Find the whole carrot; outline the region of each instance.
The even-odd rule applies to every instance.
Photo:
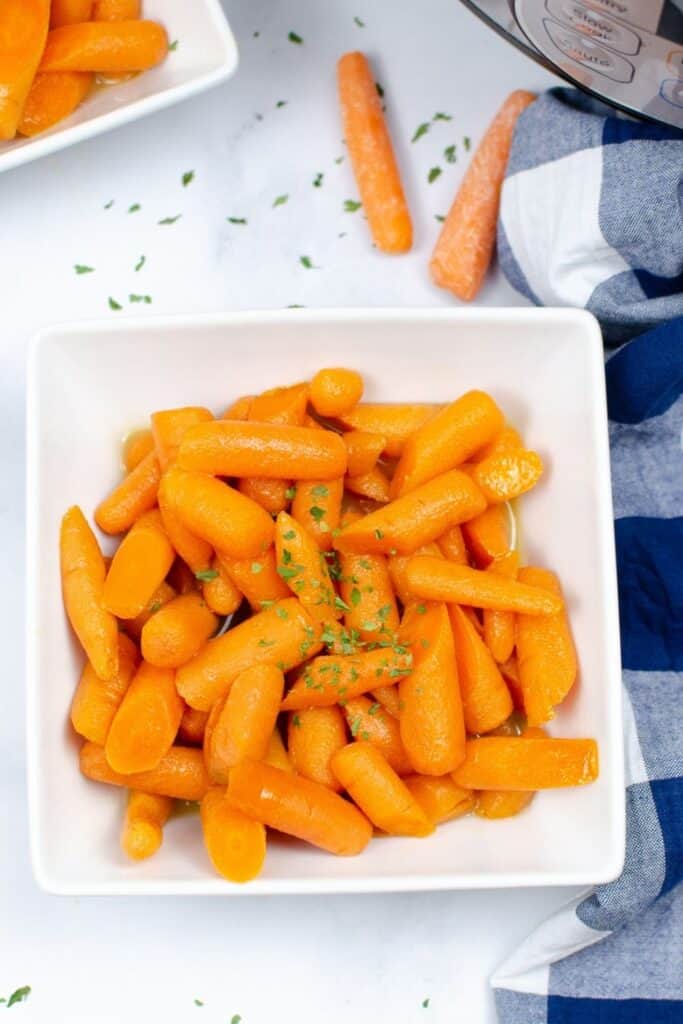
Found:
[[[0,140],[10,140],[14,138],[33,79],[40,61],[48,31],[50,12],[50,0],[4,0],[0,7]]]
[[[59,73],[36,74],[27,97],[17,129],[20,135],[31,137],[44,131],[68,116],[76,109],[91,90],[93,83],[93,73],[81,72],[63,72]]]
[[[396,632],[399,624],[399,616],[386,557],[379,555],[362,555],[341,553],[339,557],[341,599],[345,604],[344,619],[347,630],[356,630],[362,641],[376,641]]]
[[[401,706],[399,693],[397,684],[375,687],[371,692],[371,694],[375,701],[379,703],[384,710],[398,720],[400,716]]]
[[[266,837],[264,825],[252,820],[233,807],[228,801],[223,787],[211,787],[201,801],[200,812],[204,843],[209,857],[217,873],[231,882],[244,883],[257,877],[262,868],[266,852]]]
[[[329,706],[360,695],[384,684],[391,684],[410,671],[412,661],[410,653],[406,648],[393,642],[395,646],[383,647],[346,656],[324,655],[313,659],[291,686],[282,703],[282,710],[298,710],[309,707]]]
[[[309,388],[307,384],[298,384],[287,387],[280,387],[268,390],[254,397],[250,402],[246,419],[257,422],[274,424],[284,426],[302,426],[305,422]],[[239,490],[274,515],[287,508],[290,500],[288,496],[291,484],[290,480],[254,476],[241,479],[238,485]],[[224,416],[223,418],[238,418]]]
[[[374,243],[384,252],[399,253],[408,251],[412,244],[412,224],[401,182],[399,171],[374,78],[366,57],[360,51],[343,54],[338,63],[338,84],[344,134],[354,172]]]
[[[332,546],[333,534],[339,527],[344,486],[343,478],[335,480],[319,481],[299,481],[296,486],[296,492],[291,504],[291,516],[312,535],[321,550],[329,550]]]
[[[217,714],[212,710],[205,735],[204,748],[207,768],[213,782],[227,784],[229,770],[236,764],[244,760],[262,761],[266,756],[279,711],[284,685],[283,672],[273,665],[253,665],[236,677],[224,702],[216,702]]]
[[[476,151],[444,223],[430,262],[431,276],[437,285],[450,291],[463,301],[471,301],[477,294],[488,269],[494,248],[501,190],[511,147],[514,130],[519,116],[536,98],[534,94],[519,90],[509,96],[494,118]]]
[[[159,849],[163,840],[163,827],[172,811],[172,798],[134,790],[129,793],[121,840],[122,849],[131,859],[140,860],[149,858]]]
[[[79,507],[73,506],[63,517],[60,533],[60,567],[64,604],[68,618],[97,676],[102,679],[112,679],[118,670],[118,630],[115,616],[103,608],[101,604],[105,581],[105,563],[95,536]]]
[[[453,774],[455,782],[468,789],[485,790],[534,790],[587,784],[598,778],[598,751],[596,741],[592,739],[527,738],[523,737],[485,737],[468,741],[465,759]]]
[[[121,533],[129,529],[141,514],[153,508],[157,500],[157,495],[161,474],[156,454],[152,451],[140,461],[137,465],[97,508],[94,515],[95,521],[102,531],[109,534]]]
[[[146,70],[160,63],[168,53],[168,39],[164,28],[157,22],[134,20],[118,22],[92,22],[58,27],[49,32],[40,64],[40,71],[91,71],[103,73],[134,72]]]
[[[346,725],[343,713],[337,705],[326,707],[316,707],[290,713],[288,720],[288,750],[290,759],[297,773],[311,780],[339,792],[341,786],[331,768],[331,761],[336,752],[342,749],[347,743]]]
[[[464,538],[464,527],[457,524],[450,528],[438,538],[436,542],[441,553],[444,557],[458,564],[467,565],[469,561]]]
[[[448,562],[447,560],[418,555],[410,559],[406,568],[407,583],[415,595],[427,600],[469,605],[478,608],[489,608],[529,615],[546,615],[558,613],[564,607],[561,597],[539,587],[532,586],[497,575]]]
[[[230,803],[249,817],[269,827],[296,837],[337,855],[356,855],[364,850],[372,835],[372,827],[367,819],[357,808],[326,787],[263,763],[243,762],[231,771],[227,794]]]
[[[116,712],[105,742],[105,751],[108,763],[114,771],[123,774],[144,772],[155,768],[172,745],[178,730],[183,712],[183,704],[176,690],[173,670],[157,668],[142,661]]]
[[[141,613],[158,587],[165,578],[174,561],[175,553],[165,533],[159,511],[152,510],[141,516],[121,543],[112,560],[102,592],[102,607],[123,619],[132,619]]]
[[[390,483],[386,475],[381,468],[377,465],[365,473],[358,476],[347,476],[344,482],[347,490],[362,497],[378,503],[385,504],[390,500]]]
[[[334,417],[343,415],[357,405],[362,396],[364,385],[361,375],[356,371],[343,368],[325,368],[318,371],[311,380],[310,389],[310,400],[313,407],[318,414],[323,417]]]
[[[80,769],[83,775],[95,781],[189,801],[201,800],[209,785],[201,749],[181,746],[172,746],[152,770],[122,775],[109,766],[102,746],[86,741],[80,750]]]
[[[143,627],[141,634],[141,649],[144,660],[151,664],[163,668],[176,668],[190,660],[216,630],[218,621],[199,593],[190,593],[176,598],[168,603],[149,619]]]
[[[100,680],[89,661],[85,665],[72,701],[70,716],[71,722],[76,732],[85,738],[104,746],[110,726],[138,666],[139,656],[137,649],[133,643],[125,634],[118,633],[118,669],[110,679]]]
[[[348,744],[332,757],[332,769],[341,784],[353,800],[377,827],[390,835],[425,836],[433,832],[433,827],[423,810],[404,783],[391,767],[378,748],[370,743],[361,741]]]
[[[393,555],[388,558],[388,567],[392,584],[396,594],[402,605],[406,607],[417,599],[408,586],[406,574],[406,569],[410,559],[416,555],[427,555],[438,558],[442,557],[441,550],[435,542],[431,542],[416,549],[412,555]]]
[[[180,742],[189,746],[202,746],[208,717],[208,713],[191,708],[186,705],[184,707],[177,738]]]

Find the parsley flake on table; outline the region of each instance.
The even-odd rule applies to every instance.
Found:
[[[466,136],[463,139],[463,144],[465,151],[469,151],[471,147],[471,142],[470,137]]]
[[[87,265],[75,264],[74,267],[75,272],[77,275],[81,275],[90,273],[94,272],[95,268]]]
[[[214,579],[216,579],[219,575],[218,571],[214,569],[208,569],[206,570],[200,570],[195,573],[195,578],[203,582],[209,582]]]
[[[276,197],[273,203],[273,207],[277,207],[283,205],[287,202],[289,198],[289,194],[283,194]]]
[[[324,175],[322,172],[318,172],[315,176],[312,183],[314,187],[319,188],[322,186]]]
[[[310,256],[303,255],[299,259],[299,261],[304,268],[309,269],[318,269],[314,265]]]
[[[14,1005],[25,1001],[31,993],[31,987],[27,985],[17,989],[12,993],[7,1001],[7,1008],[9,1009]]]
[[[103,208],[106,210],[110,209],[114,204],[115,200],[111,199],[106,204],[105,203]]]
[[[422,1004],[422,1008],[428,1008],[430,1003],[430,998],[428,997],[423,1000]]]
[[[128,207],[128,214],[137,212],[141,210],[141,206],[139,203],[135,203]]]
[[[281,100],[280,100],[276,102],[276,109],[279,109],[287,105],[287,101]]]
[[[413,143],[419,140],[420,138],[428,133],[430,126],[428,122],[424,122],[419,125],[415,131],[411,141]]]
[[[376,90],[380,98],[384,98],[385,94],[385,92],[382,86],[379,82],[375,82],[375,84]]]
[[[439,121],[452,121],[452,116],[448,114],[442,112],[438,112],[434,114],[432,119],[434,122]]]
[[[113,310],[118,311],[122,309],[122,305],[120,304],[114,299],[110,296],[108,299],[109,308]]]
[[[134,268],[135,272],[139,272],[146,263],[146,259],[145,255],[141,255]]]
[[[133,304],[137,303],[152,304],[152,298],[150,295],[134,294],[129,294],[129,303]]]
[[[456,145],[453,144],[446,147],[443,152],[444,157],[448,163],[455,163],[457,159]]]
[[[187,187],[195,178],[195,174],[194,170],[190,170],[183,173],[181,180],[183,187]]]
[[[432,183],[441,175],[442,171],[439,165],[431,168],[428,174],[428,183]]]
[[[237,1014],[235,1014],[231,1019],[230,1024],[241,1024],[242,1019],[241,1015]]]
[[[361,28],[365,27],[365,23],[357,16],[354,16],[353,20],[356,25],[360,28]]]
[[[247,225],[247,219],[231,216],[226,218],[228,222],[234,225]]]
[[[344,160],[344,155],[338,156],[340,157],[335,158],[334,163],[338,165],[342,163]]]
[[[168,47],[169,51],[173,52],[177,50],[179,45],[179,41],[180,40],[176,39],[170,43]]]
[[[201,1000],[195,997],[194,1001],[194,1005],[199,1007],[203,1007],[205,1003]]]
[[[437,214],[436,216],[435,214],[435,219],[439,222],[444,222],[446,218],[444,217],[446,216]]]
[[[345,212],[355,212],[361,208],[362,203],[358,201],[348,199],[344,201],[343,207]]]
[[[160,220],[158,222],[159,225],[168,225],[176,223],[182,216],[182,214],[179,214],[172,217],[167,217]]]
[[[303,38],[293,31],[288,32],[288,40],[293,43],[299,45],[303,44],[304,41]]]

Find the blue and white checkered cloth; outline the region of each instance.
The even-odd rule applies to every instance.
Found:
[[[618,567],[625,709],[627,836],[625,868],[620,878],[572,901],[536,930],[492,977],[500,1024],[683,1024],[683,315],[623,345],[606,366]],[[538,302],[588,306],[615,340],[683,309],[682,279],[683,259],[683,141],[661,141],[658,129],[582,112],[562,104],[590,103],[557,89],[530,107],[516,137],[506,186],[499,237],[502,263],[510,279]],[[631,239],[628,268],[623,266],[624,239]],[[522,229],[522,203],[535,209]],[[623,143],[628,133],[635,140],[629,149]],[[529,172],[530,182],[514,185]]]
[[[620,342],[683,313],[683,132],[606,115],[607,107],[572,89],[559,88],[545,94],[523,112],[517,126],[502,195],[498,235],[498,255],[502,269],[513,286],[537,305],[585,307],[596,315],[608,343]]]

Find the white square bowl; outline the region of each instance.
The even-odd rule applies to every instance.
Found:
[[[41,332],[31,347],[28,390],[28,765],[32,856],[37,882],[50,892],[71,894],[324,893],[598,883],[618,876],[624,857],[624,804],[619,633],[602,347],[597,321],[582,311],[540,309],[476,310],[302,310],[134,320],[60,326]],[[580,659],[580,680],[549,730],[556,735],[597,737],[600,750],[601,777],[590,787],[541,793],[521,816],[496,823],[470,817],[448,823],[427,840],[383,838],[357,858],[336,858],[302,844],[273,839],[261,877],[247,886],[232,885],[215,876],[203,850],[199,826],[194,816],[171,821],[162,850],[147,863],[131,864],[118,849],[124,795],[120,790],[95,784],[79,776],[76,739],[68,724],[69,705],[82,661],[65,619],[60,596],[58,537],[60,519],[66,507],[78,502],[88,514],[120,476],[120,441],[155,409],[199,402],[219,411],[238,395],[305,378],[324,365],[356,366],[365,375],[367,400],[444,402],[475,386],[491,391],[509,418],[547,461],[547,479],[523,501],[522,529],[526,559],[555,568],[563,579]]]
[[[166,28],[170,43],[177,39],[178,45],[160,65],[121,84],[95,89],[73,114],[45,132],[31,138],[18,137],[10,142],[0,142],[0,171],[8,170],[164,108],[220,83],[237,70],[238,54],[236,43],[218,0],[144,0],[143,10],[145,18],[159,21]]]

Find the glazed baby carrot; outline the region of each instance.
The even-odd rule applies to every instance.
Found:
[[[313,538],[288,513],[282,512],[277,516],[275,541],[278,572],[311,616],[320,622],[341,618],[342,609],[338,601],[325,559]]]
[[[41,72],[70,71],[93,71],[103,73],[134,72],[148,70],[161,62],[168,53],[168,40],[165,30],[160,24],[150,21],[133,20],[118,22],[92,22],[75,25],[66,25],[49,32],[39,67]]]
[[[215,869],[223,878],[236,883],[245,883],[258,876],[264,863],[266,852],[266,835],[264,826],[236,810],[228,801],[223,787],[211,787],[201,801],[200,812],[204,843],[209,857]]]
[[[363,695],[346,701],[344,708],[346,719],[354,739],[370,742],[378,748],[394,771],[401,776],[411,773],[413,769],[401,739],[398,720],[383,707],[378,700],[372,701]]]
[[[450,526],[464,521],[481,512],[485,506],[485,500],[476,486],[467,475],[457,470],[453,470],[427,482],[413,491],[343,528],[334,541],[335,548],[343,552],[408,554],[441,535]]]
[[[509,501],[533,488],[543,474],[543,463],[539,455],[535,451],[519,449],[492,455],[475,465],[473,471],[473,478],[491,504]]]
[[[86,739],[104,746],[111,723],[137,668],[139,661],[138,649],[125,634],[119,633],[118,638],[118,670],[109,680],[101,680],[95,672],[90,662],[86,662],[71,704],[70,719],[75,731]]]
[[[245,477],[264,476],[277,479],[322,480],[334,479],[344,475],[347,462],[346,449],[340,437],[332,432],[312,428],[227,420],[219,420],[212,423],[200,425],[189,430],[180,446],[178,462],[182,468],[216,475]]]
[[[468,565],[468,556],[463,533],[463,527],[456,524],[448,529],[438,538],[436,542],[441,553],[445,558],[458,564]]]
[[[224,634],[209,641],[198,655],[177,671],[176,682],[179,693],[190,706],[202,710],[210,710],[215,701],[227,693],[237,675],[254,664],[282,665],[284,671],[298,665],[319,651],[322,647],[314,621],[294,597],[278,602],[234,627]]]
[[[390,714],[398,720],[401,708],[398,690],[398,684],[375,687],[371,692],[371,696]]]
[[[496,559],[502,558],[510,549],[510,515],[506,506],[501,504],[491,505],[478,515],[463,525],[462,532],[467,548],[478,568],[485,568]],[[466,560],[460,564],[468,564]]]
[[[356,807],[326,787],[301,777],[262,763],[243,762],[231,771],[227,794],[229,802],[249,817],[279,831],[296,837],[337,855],[356,855],[364,850],[372,835],[372,825]]]
[[[323,655],[313,659],[291,686],[282,703],[282,710],[299,710],[304,708],[328,706],[353,698],[384,684],[391,684],[411,670],[411,654],[402,646],[396,644],[397,650],[387,646],[347,656]]]
[[[505,682],[490,652],[469,619],[457,605],[450,605],[449,613],[454,639],[459,682],[466,730],[472,734],[489,732],[508,718],[513,709],[512,700]]]
[[[185,704],[178,732],[178,740],[182,743],[191,746],[202,746],[208,717],[208,713],[191,708]]]
[[[261,761],[265,758],[278,715],[284,687],[283,672],[274,665],[256,664],[239,674],[235,679],[226,698],[215,706],[219,709],[214,717],[213,708],[207,726],[204,746],[207,768],[213,782],[227,784],[229,770],[236,764],[245,760]]]
[[[413,774],[404,778],[404,783],[424,812],[433,826],[460,817],[475,809],[475,798],[472,792],[462,788],[455,783],[450,775],[446,775],[438,777]]]
[[[99,21],[116,21],[133,20],[139,18],[141,13],[141,0],[94,0],[92,16],[92,20]]]
[[[159,510],[153,510],[145,513],[139,518],[121,543],[114,556],[106,578],[102,594],[102,607],[123,619],[131,619],[140,614],[172,566],[175,553],[164,530]]]
[[[379,466],[375,466],[365,474],[358,476],[346,476],[345,481],[346,488],[353,493],[385,505],[390,499],[390,482]]]
[[[340,478],[335,480],[319,481],[299,481],[296,486],[296,492],[291,505],[291,516],[308,531],[322,550],[329,550],[332,545],[333,532],[338,528],[341,516],[341,507],[344,490],[344,480]]]
[[[466,788],[481,790],[536,790],[559,787],[583,785],[594,781],[598,775],[598,748],[594,739],[581,739],[485,737],[468,741],[465,760],[454,772],[455,782]]]
[[[182,470],[173,465],[165,474],[165,493],[176,514],[186,528],[215,548],[236,558],[256,557],[264,552],[272,543],[274,532],[272,520],[265,510],[230,486],[207,474]]]
[[[155,452],[149,452],[138,464],[96,509],[94,515],[95,521],[102,531],[109,534],[119,534],[129,529],[140,515],[154,507],[157,500],[157,492],[161,476],[159,464]]]
[[[207,541],[195,534],[187,528],[175,509],[174,500],[174,475],[163,474],[159,484],[157,495],[158,504],[165,530],[174,549],[183,561],[189,566],[193,573],[205,572],[211,568],[213,557],[213,548]]]
[[[511,695],[515,709],[522,712],[524,711],[524,703],[519,678],[519,674],[517,661],[517,657],[514,653],[506,662],[500,665],[500,669]]]
[[[208,779],[201,749],[181,746],[172,746],[153,770],[123,775],[116,772],[109,766],[102,746],[86,741],[80,750],[80,769],[83,775],[95,781],[189,801],[201,800],[208,787]]]
[[[379,640],[384,635],[396,633],[399,623],[399,616],[386,557],[379,555],[364,555],[340,553],[339,558],[340,581],[340,595],[345,606],[344,621],[348,630],[356,630],[361,640]]]
[[[331,768],[331,758],[347,744],[347,733],[344,715],[338,706],[316,707],[290,713],[288,721],[287,745],[290,759],[297,773],[311,780],[339,792],[341,787]]]
[[[52,0],[50,7],[50,18],[49,23],[51,28],[58,27],[63,25],[89,21],[93,11],[93,0]]]
[[[445,605],[440,604],[428,607],[412,606],[405,614],[401,629],[401,638],[410,646],[413,662],[412,672],[400,680],[399,689],[401,703],[400,728],[402,741],[415,770],[421,774],[443,775],[452,770],[463,760],[465,749],[465,731],[452,632]]]
[[[417,599],[408,586],[406,575],[406,568],[412,555],[393,555],[388,558],[388,567],[391,580],[396,595],[404,607]],[[417,549],[413,554],[427,555],[438,558],[442,557],[440,549],[434,541]]]
[[[485,609],[483,613],[484,640],[495,661],[499,664],[505,663],[512,655],[515,644],[515,616],[512,612],[489,609]],[[516,551],[511,551],[490,564],[487,571],[513,579],[517,579],[519,556]]]
[[[206,407],[198,407],[190,406],[166,410],[157,411],[150,416],[151,427],[156,453],[163,472],[176,457],[181,441],[189,428],[200,423],[208,422],[214,419],[213,415]]]
[[[528,725],[535,726],[554,718],[554,708],[563,701],[574,684],[577,674],[577,659],[566,609],[562,608],[557,613],[550,616],[519,617],[516,626],[516,642],[519,679]],[[527,566],[519,571],[518,578],[523,584],[539,587],[561,599],[562,590],[557,576],[551,571]]]
[[[299,384],[289,387],[279,387],[264,392],[251,399],[246,418],[253,421],[284,426],[300,426],[304,424],[308,397],[308,384]],[[238,486],[239,490],[274,515],[288,507],[291,481],[257,476],[240,479]]]
[[[290,481],[263,477],[248,477],[238,480],[238,490],[247,497],[258,504],[273,516],[289,506]]]
[[[105,582],[105,563],[95,536],[79,507],[74,506],[63,516],[60,533],[60,569],[64,604],[68,618],[97,676],[104,680],[114,678],[118,668],[118,632],[116,620],[112,614],[100,606]]]
[[[391,767],[378,748],[371,743],[362,741],[351,743],[335,754],[332,760],[332,769],[342,786],[375,826],[390,835],[417,836],[427,836],[434,830],[423,810],[404,783]]]
[[[501,819],[515,816],[531,803],[535,795],[535,791],[509,791],[483,790],[478,793],[474,805],[474,813],[479,817],[490,819]]]
[[[277,571],[275,548],[271,546],[264,554],[255,559],[234,559],[220,552],[218,558],[220,564],[236,586],[248,601],[253,611],[259,611],[277,601],[289,597],[291,593],[287,585]]]
[[[164,579],[151,596],[144,609],[133,619],[122,620],[122,625],[128,635],[138,641],[145,623],[168,602],[177,596],[177,591]]]
[[[170,815],[172,807],[172,798],[135,790],[131,790],[129,794],[121,840],[121,848],[131,859],[142,860],[152,856],[161,846],[163,839],[163,828]]]
[[[123,443],[122,450],[122,458],[123,466],[128,474],[141,462],[144,457],[154,450],[154,438],[150,429],[145,428],[131,432],[126,438]]]
[[[492,121],[474,155],[442,228],[430,262],[431,276],[438,286],[449,290],[462,300],[469,301],[475,297],[480,288],[489,266],[494,248],[501,191],[515,127],[519,116],[536,97],[531,93],[519,90],[509,96]]]
[[[216,630],[218,621],[200,594],[192,593],[180,596],[169,602],[148,620],[143,627],[141,635],[141,650],[144,660],[155,666],[163,668],[175,668],[190,660]]]
[[[212,568],[207,572],[199,574],[202,581],[202,593],[205,603],[211,611],[218,615],[225,616],[234,614],[242,603],[243,595],[219,559],[215,558],[212,564]]]
[[[371,433],[385,437],[384,454],[390,457],[400,457],[407,439],[436,414],[441,406],[430,404],[389,404],[361,403],[339,419],[343,425],[352,429]]]
[[[407,438],[391,486],[392,497],[398,497],[414,489],[429,480],[458,466],[500,431],[504,423],[504,417],[494,400],[483,391],[471,390],[445,407]]]
[[[183,713],[183,704],[176,690],[173,670],[150,665],[142,661],[117,710],[108,733],[105,745],[106,758],[111,768],[122,775],[148,771],[156,767],[173,744]]]
[[[310,400],[313,407],[320,416],[327,417],[335,417],[342,416],[356,406],[362,397],[363,389],[363,379],[357,371],[341,368],[326,368],[318,371],[311,380],[310,389]]]
[[[15,135],[29,91],[39,64],[48,32],[50,12],[50,0],[3,0],[0,10],[0,140],[11,140]]]
[[[339,97],[341,107],[344,135],[359,191],[374,243],[382,252],[399,253],[408,251],[412,244],[412,223],[403,190],[399,171],[372,71],[365,56],[360,51],[343,54],[337,65]]]
[[[93,84],[93,74],[85,72],[60,72],[45,74],[36,74],[27,97],[17,129],[20,135],[31,137],[49,128],[71,114],[89,93]]]
[[[507,423],[500,432],[494,438],[475,453],[473,458],[476,463],[484,460],[493,455],[525,447],[520,434],[516,429]]]
[[[294,769],[279,730],[276,726],[271,735],[269,742],[268,749],[264,758],[265,763],[273,767],[278,768],[289,773],[294,773]]]
[[[385,448],[388,440],[382,435],[360,430],[353,430],[341,436],[347,450],[347,470],[349,477],[361,477],[371,472]]]
[[[527,615],[553,615],[562,609],[563,603],[560,597],[545,590],[496,575],[427,556],[415,556],[409,560],[406,569],[407,583],[413,593],[423,599],[469,605],[478,608],[492,608],[504,611],[512,611]]]

